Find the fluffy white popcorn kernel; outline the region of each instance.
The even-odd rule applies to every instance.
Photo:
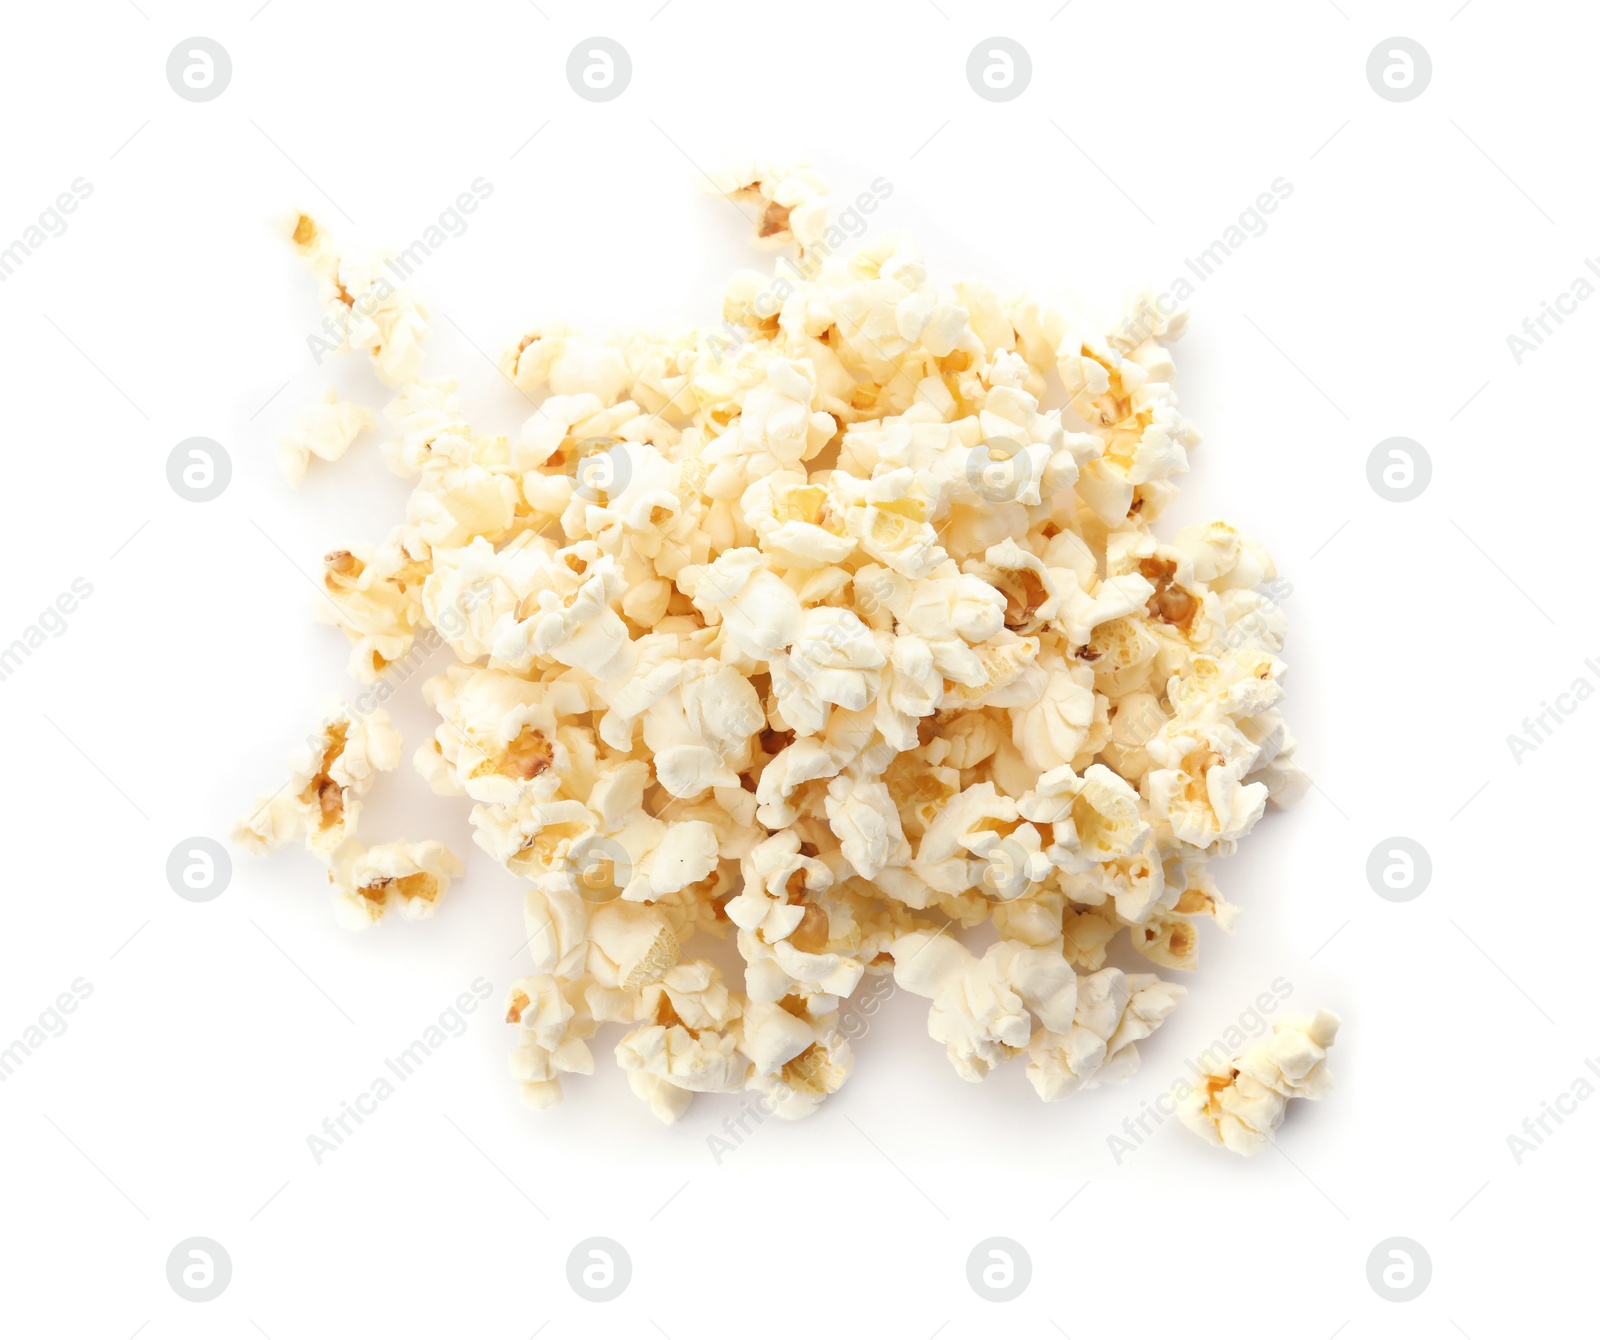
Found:
[[[749,766],[751,738],[764,722],[759,700],[749,681],[731,667],[719,662],[697,661],[683,664],[677,685],[648,708],[643,715],[643,741],[653,754],[656,778],[671,795],[689,800],[714,787],[738,787],[740,770]]]
[[[1321,1099],[1330,1091],[1333,1082],[1324,1062],[1341,1024],[1337,1015],[1321,1009],[1314,1016],[1285,1018],[1275,1024],[1272,1036],[1252,1046],[1231,1061],[1219,1061],[1208,1067],[1199,1086],[1180,1096],[1178,1114],[1185,1125],[1207,1141],[1243,1155],[1254,1155],[1269,1146],[1286,1113],[1289,1098]]]
[[[1070,965],[1057,954],[1013,942],[999,941],[980,960],[957,941],[928,932],[914,932],[894,942],[895,980],[902,988],[935,1001],[929,1016],[929,1036],[946,1043],[948,1056],[962,1078],[975,1082],[1026,1047],[1033,1030],[1030,1008],[1045,1027],[1070,1028],[1077,999],[1077,979]]]
[[[289,780],[276,792],[260,800],[251,815],[233,828],[233,840],[252,850],[264,853],[303,836],[309,849],[327,859],[354,833],[362,804],[379,772],[392,770],[398,763],[403,742],[387,713],[379,707],[362,716],[341,705],[291,758]]]
[[[321,586],[327,598],[314,606],[317,618],[340,625],[351,643],[350,674],[362,683],[375,684],[392,665],[412,655],[422,619],[421,581],[426,571],[425,565],[406,550],[398,533],[380,546],[354,545],[324,554]]]
[[[549,1107],[562,1097],[560,1074],[593,1074],[593,1059],[585,1039],[593,1035],[596,1026],[583,1005],[582,980],[565,982],[550,974],[520,978],[508,992],[506,1022],[520,1027],[518,1045],[509,1058],[512,1077],[518,1082],[525,1104],[535,1108]]]
[[[301,482],[312,457],[331,462],[341,458],[357,436],[375,423],[373,412],[365,407],[341,401],[336,388],[328,387],[320,402],[297,412],[278,444],[278,460],[285,476],[292,485]]]
[[[1053,842],[1044,852],[1053,866],[1071,874],[1082,874],[1093,868],[1139,852],[1150,837],[1151,827],[1142,815],[1138,795],[1128,783],[1103,764],[1091,764],[1080,779],[1067,764],[1043,774],[1034,788],[1017,802],[1018,814],[1033,823],[1051,823]]]
[[[365,929],[380,919],[389,908],[397,908],[404,919],[415,920],[432,917],[452,878],[462,875],[463,865],[442,843],[430,840],[418,843],[396,841],[353,854],[349,860],[337,860],[329,878],[334,887],[334,914],[339,925],[352,929]]]
[[[709,189],[734,201],[753,218],[753,241],[765,250],[792,244],[803,250],[819,241],[827,230],[829,219],[827,184],[806,163],[764,162],[734,165],[712,172]]]
[[[379,255],[352,250],[341,253],[316,221],[303,213],[293,219],[292,240],[319,278],[326,314],[320,331],[312,339],[314,352],[366,349],[375,372],[386,385],[401,386],[416,380],[420,372],[427,313],[406,290],[393,283]]]
[[[385,416],[395,428],[396,437],[381,448],[390,470],[402,477],[415,477],[431,457],[433,444],[444,437],[467,437],[472,430],[459,413],[458,381],[454,378],[442,378],[429,381],[415,381],[402,386],[394,398],[385,408]]]
[[[698,610],[719,617],[726,636],[743,655],[760,662],[793,643],[801,634],[803,623],[802,608],[795,592],[769,570],[767,557],[754,548],[726,549],[713,564],[681,573],[680,582]]]
[[[721,983],[717,968],[706,962],[679,964],[641,994],[640,1012],[645,1022],[623,1036],[614,1049],[620,1067],[631,1074],[639,1073],[686,1093],[727,1092],[743,1085],[750,1063],[737,1049],[737,1033],[728,1030],[742,1010]],[[661,1100],[653,1084],[639,1091],[660,1120],[675,1121],[686,1105]]]
[[[1123,1083],[1137,1070],[1139,1059],[1135,1043],[1149,1036],[1172,1010],[1184,993],[1183,987],[1163,982],[1149,974],[1125,975],[1116,968],[1107,968],[1081,979],[1074,1017],[1067,1028],[1041,1028],[1029,1042],[1028,1079],[1042,1099],[1052,1102],[1079,1088],[1091,1088],[1101,1083]]]
[[[1233,841],[1248,833],[1264,811],[1269,789],[1264,782],[1245,783],[1243,779],[1253,763],[1256,747],[1230,724],[1218,723],[1207,728],[1170,728],[1146,744],[1146,752],[1157,765],[1146,776],[1146,786],[1153,809],[1165,817],[1177,838],[1200,848]]]
[[[784,1120],[795,1120],[812,1114],[824,1099],[841,1087],[853,1069],[853,1053],[848,1040],[838,1031],[836,1011],[815,1018],[790,999],[783,1002],[751,1002],[744,1011],[739,1047],[753,1064],[746,1087],[763,1095],[769,1110]]]

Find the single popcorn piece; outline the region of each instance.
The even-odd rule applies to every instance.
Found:
[[[946,1043],[949,1059],[963,1079],[978,1082],[999,1064],[1019,1054],[1029,1043],[1035,1016],[1044,1027],[1063,1030],[1071,1026],[1077,1001],[1078,980],[1071,966],[1058,954],[1010,941],[999,941],[980,960],[957,941],[926,932],[913,932],[894,943],[895,979],[902,988],[934,1000],[929,1022],[930,1037]]]
[[[267,852],[303,836],[308,848],[327,862],[354,833],[363,800],[379,772],[392,770],[398,763],[403,742],[386,711],[378,707],[363,717],[341,705],[292,757],[289,780],[276,792],[262,799],[249,817],[234,827],[233,840],[252,851]]]
[[[324,353],[363,349],[369,353],[374,371],[385,385],[400,387],[418,380],[428,313],[386,273],[389,267],[384,257],[358,249],[339,249],[325,229],[309,214],[299,213],[290,222],[290,239],[318,278],[324,309],[324,322],[308,342],[318,363]]]
[[[1080,992],[1070,1027],[1063,1030],[1040,1029],[1029,1041],[1028,1079],[1042,1099],[1052,1102],[1079,1088],[1092,1088],[1101,1083],[1124,1083],[1138,1068],[1139,1058],[1135,1043],[1151,1035],[1185,993],[1184,988],[1148,974],[1126,975],[1116,968],[1106,968],[1081,979]]]
[[[643,1021],[616,1044],[615,1055],[636,1093],[645,1100],[660,1120],[671,1123],[681,1116],[696,1092],[731,1092],[743,1086],[750,1062],[737,1050],[738,1036],[729,1030],[743,1011],[737,999],[721,983],[719,970],[708,962],[691,962],[675,965],[639,994],[639,1014]]]
[[[1212,922],[1232,933],[1240,915],[1211,874],[1273,807],[1293,804],[1309,787],[1283,708],[1286,586],[1264,548],[1221,519],[1157,531],[1201,440],[1179,409],[1170,345],[1187,320],[1144,292],[1107,314],[938,279],[908,243],[875,234],[844,250],[893,188],[881,178],[830,221],[828,186],[806,164],[739,163],[712,181],[781,260],[734,274],[700,328],[593,334],[552,313],[521,313],[497,365],[532,411],[500,432],[475,427],[458,378],[423,369],[427,313],[385,256],[335,242],[309,214],[291,222],[324,311],[312,355],[363,350],[388,394],[380,455],[411,492],[387,534],[341,541],[323,556],[318,616],[342,630],[364,703],[415,689],[438,720],[413,762],[432,792],[460,802],[477,845],[509,873],[522,901],[527,972],[507,995],[511,1078],[532,1108],[559,1102],[566,1079],[593,1073],[596,1031],[617,1025],[609,1051],[651,1116],[676,1122],[698,1094],[722,1094],[788,1120],[809,1116],[852,1075],[862,1020],[890,982],[927,1001],[928,1032],[966,1083],[1017,1060],[1042,1101],[1125,1080],[1185,989],[1151,972],[1124,972],[1130,949],[1164,971],[1197,972]],[[341,709],[307,742],[282,790],[260,802],[234,836],[257,852],[302,839],[322,862],[341,924],[433,916],[463,865],[437,840],[364,845],[356,824],[376,774],[397,762],[401,742],[383,712]],[[1217,1142],[1248,1152],[1272,1137],[1289,1096],[1320,1096],[1333,1016],[1316,1015],[1216,1069],[1184,1118]],[[295,418],[279,451],[290,479],[343,454],[374,417],[331,393]]]
[[[440,842],[430,840],[418,843],[399,841],[360,851],[357,844],[347,843],[351,850],[336,853],[330,868],[329,878],[334,890],[335,921],[349,929],[365,929],[378,921],[393,907],[407,920],[431,918],[452,879],[464,873],[462,863]]]
[[[792,244],[802,250],[815,244],[827,230],[829,219],[827,184],[807,165],[765,162],[744,164],[712,173],[710,191],[730,198],[754,219],[753,241],[766,250]]]
[[[784,1120],[795,1120],[812,1114],[828,1096],[840,1088],[853,1069],[853,1053],[848,1039],[839,1032],[837,1011],[818,1016],[775,1002],[752,1001],[745,1007],[740,1049],[750,1060],[752,1068],[746,1087],[761,1094],[768,1109]]]
[[[506,1022],[521,1027],[521,1041],[510,1057],[512,1077],[519,1083],[524,1102],[530,1107],[545,1108],[561,1100],[560,1074],[593,1074],[593,1058],[585,1040],[596,1031],[596,1023],[588,1014],[580,982],[565,982],[549,974],[519,979],[508,992]]]
[[[1339,1016],[1321,1009],[1313,1017],[1288,1017],[1275,1024],[1272,1036],[1256,1044],[1231,1061],[1217,1061],[1207,1068],[1199,1086],[1179,1095],[1178,1113],[1185,1126],[1211,1143],[1249,1157],[1269,1146],[1285,1116],[1290,1098],[1323,1099],[1332,1088],[1332,1078],[1324,1062],[1340,1027]]]
[[[340,459],[360,433],[372,427],[375,421],[373,413],[365,407],[341,401],[336,388],[328,387],[320,402],[298,412],[291,421],[289,428],[278,444],[279,463],[289,484],[296,485],[303,480],[310,460],[314,457],[329,462]]]
[[[427,568],[405,548],[403,537],[397,534],[379,546],[357,544],[329,551],[323,557],[322,589],[326,598],[313,606],[318,619],[341,626],[351,644],[349,670],[353,678],[365,684],[375,684],[392,665],[411,656],[422,622],[422,594],[417,586]]]

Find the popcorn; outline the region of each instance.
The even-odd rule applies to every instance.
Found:
[[[730,1092],[742,1087],[751,1063],[737,1050],[738,1036],[727,1029],[740,1015],[741,1007],[721,983],[719,970],[708,962],[679,963],[641,993],[639,1010],[645,1022],[623,1036],[614,1051],[635,1092],[647,1101],[657,1116],[674,1121],[687,1106],[694,1092]]]
[[[594,1071],[589,1043],[602,1023],[622,1027],[612,1052],[635,1094],[658,1120],[677,1121],[697,1093],[758,1093],[764,1111],[803,1118],[844,1085],[854,1066],[848,1026],[866,978],[886,976],[929,1003],[928,1030],[964,1081],[1019,1058],[1042,1100],[1125,1079],[1185,988],[1106,963],[1127,945],[1163,969],[1196,970],[1207,918],[1229,932],[1239,916],[1208,873],[1274,805],[1292,804],[1308,785],[1282,712],[1283,589],[1267,552],[1221,520],[1154,532],[1200,439],[1179,411],[1167,345],[1184,327],[1145,293],[1106,322],[971,283],[941,286],[907,245],[877,239],[841,256],[824,183],[807,166],[743,163],[714,182],[753,222],[758,247],[795,249],[769,273],[742,269],[724,291],[718,328],[594,337],[559,319],[521,328],[499,365],[535,411],[505,435],[475,430],[453,377],[422,378],[426,313],[372,254],[338,246],[306,215],[293,226],[329,314],[314,349],[364,349],[391,395],[383,459],[412,486],[403,517],[387,536],[324,556],[321,613],[350,639],[350,673],[379,692],[444,643],[456,661],[422,687],[439,723],[413,759],[434,793],[464,800],[477,844],[521,886],[530,972],[508,994],[512,1079],[535,1108],[560,1101],[564,1078]],[[257,851],[302,837],[324,865],[341,925],[432,916],[463,865],[438,841],[363,844],[355,829],[364,797],[401,748],[386,715],[342,710],[306,745],[282,791],[260,803],[235,837]],[[1320,1095],[1333,1017],[1317,1015],[1217,1070],[1185,1119],[1230,1148],[1259,1148],[1291,1097]],[[288,474],[342,454],[373,416],[330,395],[295,419],[281,449]],[[705,937],[731,940],[743,968],[727,980],[705,954]]]
[[[789,1121],[813,1114],[825,1098],[840,1088],[854,1067],[850,1042],[837,1031],[837,1011],[816,1017],[789,1009],[782,1004],[752,1001],[745,1010],[739,1048],[752,1061],[746,1088],[761,1093],[768,1110]]]
[[[546,974],[519,979],[508,992],[506,1022],[521,1027],[521,1040],[511,1056],[511,1074],[519,1084],[525,1104],[544,1109],[561,1098],[560,1074],[593,1074],[593,1059],[584,1039],[594,1034],[596,1024],[583,1007],[581,984]]]
[[[371,411],[362,406],[341,402],[336,389],[329,387],[324,393],[321,402],[298,412],[278,445],[279,462],[285,476],[292,485],[301,483],[312,456],[330,462],[341,458],[358,435],[373,426],[375,419]]]
[[[380,707],[362,718],[345,706],[340,706],[291,758],[290,778],[277,792],[260,800],[249,818],[234,826],[233,840],[251,851],[266,852],[303,836],[308,849],[327,861],[354,832],[362,802],[379,773],[397,767],[403,741],[386,712]]]
[[[751,163],[716,172],[711,177],[711,191],[727,197],[756,217],[753,239],[762,248],[775,249],[791,244],[803,251],[819,240],[828,228],[827,184],[808,166],[783,163]]]
[[[355,544],[325,553],[321,585],[327,598],[315,607],[318,618],[341,626],[352,644],[349,665],[351,676],[364,683],[374,684],[389,665],[407,658],[422,622],[421,583],[427,568],[407,550],[397,534],[381,546]]]
[[[1187,1127],[1211,1143],[1248,1156],[1267,1148],[1283,1121],[1290,1098],[1321,1099],[1333,1085],[1324,1061],[1340,1027],[1340,1018],[1328,1010],[1319,1010],[1313,1017],[1288,1017],[1275,1024],[1272,1037],[1255,1044],[1231,1062],[1218,1062],[1207,1069],[1199,1086],[1181,1097],[1177,1114]]]
[[[415,920],[432,917],[452,878],[463,874],[462,864],[443,844],[436,841],[417,843],[396,841],[363,851],[341,852],[336,858],[329,878],[334,887],[335,917],[340,926],[362,930],[379,920],[389,908],[397,908],[404,919]]]
[[[803,610],[797,594],[769,570],[767,557],[752,547],[725,550],[713,563],[705,567],[694,566],[679,572],[678,586],[704,615],[721,622],[725,635],[742,655],[759,662],[797,641],[803,626]]]
[[[896,941],[893,947],[896,984],[935,1001],[928,1028],[933,1039],[946,1042],[951,1062],[963,1079],[978,1082],[994,1067],[1020,1053],[1032,1035],[1033,1016],[1046,1028],[1070,1028],[1077,999],[1077,976],[1061,955],[1009,941],[999,941],[979,960],[957,941],[919,930]]]
[[[426,335],[427,312],[403,289],[396,287],[383,271],[383,257],[360,250],[338,251],[329,236],[314,219],[303,213],[294,216],[290,235],[297,250],[307,259],[318,279],[325,311],[322,333],[312,339],[314,353],[363,349],[369,353],[374,371],[386,386],[403,386],[417,380],[421,370],[422,342]]]
[[[1108,1082],[1124,1082],[1136,1072],[1140,1061],[1135,1044],[1152,1034],[1184,994],[1184,987],[1164,982],[1149,974],[1125,975],[1116,968],[1107,968],[1081,979],[1078,999],[1069,1026],[1052,1030],[1048,1027],[1035,1031],[1028,1044],[1028,1080],[1044,1101],[1055,1101],[1070,1092]]]

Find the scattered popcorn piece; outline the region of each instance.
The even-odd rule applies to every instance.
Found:
[[[276,792],[260,800],[249,818],[235,826],[232,840],[256,852],[268,851],[303,836],[309,849],[326,861],[353,835],[363,800],[379,772],[392,770],[398,763],[403,742],[387,713],[379,707],[362,717],[342,704],[291,758],[289,780]]]
[[[750,163],[711,174],[711,190],[734,201],[755,220],[753,238],[757,246],[767,250],[793,244],[803,251],[820,239],[827,229],[829,220],[827,184],[806,164]]]
[[[593,1073],[589,1043],[602,1023],[621,1026],[613,1055],[647,1110],[670,1123],[701,1093],[741,1094],[786,1120],[808,1116],[850,1076],[864,978],[891,980],[928,1001],[928,1031],[967,1082],[1019,1058],[1041,1100],[1125,1079],[1185,988],[1106,964],[1128,946],[1165,969],[1196,970],[1206,918],[1231,931],[1238,914],[1208,874],[1274,805],[1292,804],[1308,786],[1281,710],[1285,621],[1271,556],[1222,520],[1155,533],[1200,438],[1178,409],[1169,343],[1185,324],[1143,293],[1106,321],[966,282],[943,286],[905,243],[872,236],[847,256],[841,246],[892,188],[876,183],[830,223],[828,188],[808,166],[759,161],[722,173],[713,186],[753,220],[758,246],[794,253],[730,279],[712,328],[593,337],[556,318],[522,326],[498,366],[536,409],[512,432],[476,431],[452,377],[422,377],[426,314],[382,256],[338,245],[307,214],[291,228],[327,312],[312,352],[364,350],[391,395],[382,457],[413,491],[389,535],[325,554],[320,612],[350,639],[350,672],[380,700],[443,646],[456,660],[422,687],[440,722],[414,762],[432,790],[468,805],[474,840],[521,885],[530,971],[508,994],[512,1077],[532,1107],[560,1101],[564,1077]],[[355,831],[363,796],[400,750],[386,715],[333,715],[235,837],[257,851],[302,837],[324,863],[342,924],[431,915],[462,866],[440,842],[364,847]],[[1270,1139],[1288,1097],[1320,1094],[1333,1017],[1317,1015],[1221,1068],[1186,1119],[1233,1149]],[[331,395],[296,418],[281,450],[290,477],[344,452],[373,416]],[[706,955],[706,937],[730,940],[744,967],[727,981]],[[980,953],[960,937],[993,927]]]
[[[335,918],[339,925],[351,929],[365,929],[377,921],[391,908],[397,908],[404,919],[415,920],[431,917],[453,878],[463,873],[461,862],[440,842],[430,840],[419,843],[396,841],[362,851],[353,850],[336,854],[328,875],[334,888]]]
[[[285,476],[293,486],[302,482],[312,456],[330,462],[342,457],[359,434],[374,425],[374,414],[365,407],[341,401],[335,388],[328,387],[320,401],[297,412],[291,421],[289,428],[278,444],[278,460]]]
[[[313,353],[320,363],[322,353],[364,349],[369,353],[374,370],[386,386],[404,386],[420,376],[427,312],[385,273],[386,259],[356,248],[340,252],[327,232],[309,214],[295,214],[290,227],[291,240],[318,277],[325,317],[318,332],[309,338]]]
[[[1249,1157],[1267,1148],[1283,1121],[1290,1098],[1321,1099],[1332,1089],[1332,1079],[1324,1062],[1341,1025],[1337,1014],[1321,1009],[1313,1017],[1288,1017],[1276,1023],[1272,1036],[1253,1045],[1231,1062],[1219,1061],[1209,1066],[1201,1083],[1179,1099],[1178,1116],[1188,1128],[1211,1143]]]

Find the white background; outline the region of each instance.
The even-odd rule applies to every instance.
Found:
[[[1600,655],[1593,619],[1591,390],[1600,302],[1581,309],[1518,367],[1505,340],[1600,249],[1591,128],[1598,16],[1580,6],[1304,0],[1231,4],[704,3],[467,0],[451,5],[83,0],[8,10],[0,73],[7,142],[0,247],[81,175],[94,193],[0,288],[6,489],[0,642],[10,642],[80,576],[94,594],[0,689],[8,765],[7,928],[0,950],[0,1047],[81,977],[93,995],[1,1085],[3,1330],[22,1337],[669,1336],[1105,1337],[1128,1333],[1502,1337],[1588,1311],[1589,1250],[1574,1220],[1596,1175],[1600,1101],[1585,1104],[1518,1166],[1505,1139],[1600,1051],[1592,1004],[1593,702],[1517,765],[1505,737]],[[1183,403],[1206,437],[1168,526],[1220,514],[1268,543],[1290,585],[1289,713],[1318,788],[1298,810],[1272,813],[1218,875],[1246,913],[1234,938],[1204,928],[1201,969],[1131,1083],[1040,1105],[1017,1067],[965,1086],[925,1034],[925,1004],[900,994],[873,1020],[848,1087],[809,1122],[765,1124],[718,1164],[707,1148],[738,1100],[702,1097],[675,1128],[657,1126],[608,1060],[551,1112],[523,1110],[505,1069],[510,1032],[487,1007],[320,1167],[305,1141],[481,974],[500,997],[526,964],[517,889],[471,842],[464,806],[434,798],[407,766],[379,786],[363,835],[444,838],[469,868],[435,921],[338,932],[309,855],[237,860],[226,895],[193,905],[167,887],[167,853],[191,835],[222,836],[347,681],[343,635],[314,621],[309,577],[325,548],[387,531],[405,497],[368,440],[291,492],[272,459],[276,434],[328,381],[308,352],[313,288],[272,222],[303,205],[348,237],[403,247],[479,175],[494,194],[417,276],[433,318],[429,372],[460,374],[476,424],[505,432],[527,412],[484,359],[534,321],[564,315],[593,328],[715,320],[725,276],[757,262],[735,211],[698,193],[697,170],[742,152],[809,155],[844,197],[885,176],[895,190],[870,227],[917,236],[938,276],[1101,296],[1171,279],[1280,176],[1294,193],[1199,291],[1178,360]],[[1118,1166],[1106,1141],[1280,975],[1297,1006],[1341,1013],[1334,1096],[1295,1108],[1275,1151],[1240,1161],[1166,1122]],[[598,31],[629,49],[634,82],[607,105],[580,101],[563,77],[568,51]],[[1015,102],[983,102],[964,79],[968,51],[997,32],[1029,49],[1034,82]],[[169,50],[202,33],[232,53],[233,84],[213,103],[180,101],[163,76]],[[626,1246],[635,1275],[617,1302],[584,1303],[564,1280],[572,1245],[599,1234]],[[188,504],[166,485],[167,453],[193,434],[224,443],[235,475],[216,502]],[[966,1284],[968,1251],[995,1234],[1026,1246],[1034,1282],[1015,1303],[985,1303]],[[1433,84],[1412,103],[1382,101],[1365,80],[1367,53],[1398,33],[1432,53]],[[1416,502],[1387,503],[1366,484],[1367,453],[1394,434],[1426,446],[1434,481]],[[1369,851],[1398,833],[1432,853],[1432,884],[1409,904],[1379,900],[1364,875]],[[226,1246],[234,1278],[216,1302],[181,1301],[165,1280],[167,1253],[194,1234]],[[1366,1282],[1368,1252],[1395,1234],[1423,1243],[1435,1273],[1416,1302],[1385,1302]],[[411,750],[429,729],[417,678],[395,709]],[[385,394],[353,359],[336,384],[377,409]]]

